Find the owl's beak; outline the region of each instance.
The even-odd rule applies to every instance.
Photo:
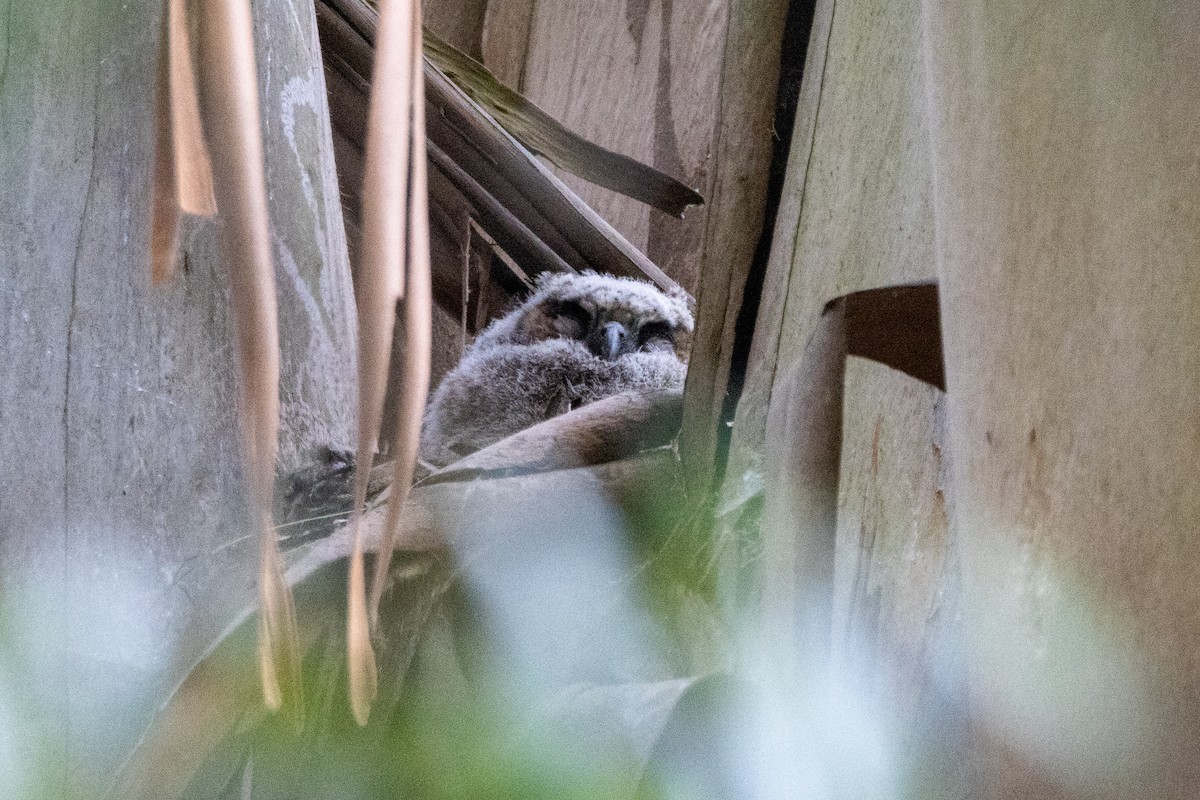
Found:
[[[617,322],[608,322],[602,327],[600,339],[593,351],[600,357],[606,360],[614,360],[626,351],[629,338],[628,330],[621,324]]]

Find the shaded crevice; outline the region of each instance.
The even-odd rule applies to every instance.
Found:
[[[651,0],[626,0],[625,7],[625,13],[627,28],[638,49],[639,59]]]
[[[659,59],[656,80],[657,99],[654,119],[653,142],[653,166],[683,181],[689,178],[680,153],[675,123],[672,93],[671,32],[672,26],[673,0],[663,0],[661,13]]]
[[[780,54],[780,69],[775,104],[772,153],[769,169],[763,225],[744,285],[742,303],[737,316],[728,381],[722,407],[719,429],[714,486],[719,486],[723,481],[732,435],[732,422],[743,390],[751,346],[768,265],[783,188],[788,168],[788,161],[805,64],[817,0],[791,0],[786,16]]]
[[[529,21],[525,28],[522,50],[522,57],[519,74],[516,79],[516,90],[521,93],[527,92],[526,79],[529,62],[530,50],[534,27],[538,18],[537,0],[532,0],[529,9]]]
[[[816,143],[821,116],[821,105],[824,98],[824,87],[828,72],[828,63],[836,13],[836,0],[829,0],[830,7],[825,35],[823,58],[820,70],[820,84],[817,90],[810,134],[809,146],[806,152],[802,184],[799,190],[799,199],[796,217],[797,224],[792,233],[788,254],[793,263],[799,246],[801,232],[799,221],[803,216]],[[775,385],[778,375],[780,350],[782,346],[782,328],[777,333],[773,346],[769,377],[765,402],[768,406],[772,400]],[[792,297],[790,276],[784,288],[784,295],[781,318],[786,321]]]

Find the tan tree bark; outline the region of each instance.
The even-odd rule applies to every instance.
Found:
[[[661,169],[706,194],[708,179],[706,157],[710,147],[717,81],[725,24],[720,3],[704,0],[682,2],[611,4],[543,4],[497,0],[489,3],[483,31],[484,62],[496,66],[499,76],[568,127],[588,139]],[[695,255],[705,209],[692,209],[683,224],[643,205],[565,174],[564,181],[625,236],[690,291],[695,291],[697,270]]]

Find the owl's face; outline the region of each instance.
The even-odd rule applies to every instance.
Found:
[[[570,339],[582,342],[593,355],[606,360],[613,360],[632,352],[676,352],[676,332],[666,320],[639,312],[626,305],[599,304],[587,298],[546,300],[526,314],[522,322],[526,334],[531,341],[550,339]]]
[[[594,274],[548,276],[542,280],[536,292],[518,309],[485,335],[496,343],[530,344],[551,339],[577,340],[598,359],[615,360],[631,353],[671,353],[686,361],[694,322],[685,298],[664,293],[645,281]]]

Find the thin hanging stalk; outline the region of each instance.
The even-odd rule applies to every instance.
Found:
[[[163,283],[173,277],[177,247],[179,211],[210,217],[216,213],[211,162],[203,136],[184,0],[168,0],[164,5],[163,28],[156,102],[155,134],[156,138],[152,216],[151,277],[154,284]]]
[[[365,726],[377,689],[377,671],[370,639],[361,537],[361,522],[385,398],[396,303],[404,291],[405,234],[407,229],[406,206],[410,149],[410,115],[412,111],[413,7],[409,0],[389,0],[380,9],[375,67],[369,106],[362,208],[363,233],[359,280],[356,290],[359,328],[359,431],[356,464],[354,508],[351,521],[353,545],[348,592],[348,660],[350,704],[357,723]]]
[[[371,624],[375,627],[404,503],[411,487],[431,369],[432,323],[432,286],[429,241],[424,85],[421,43],[421,6],[419,0],[414,0],[412,34],[410,46],[413,125],[411,141],[412,183],[410,190],[410,245],[408,267],[407,295],[405,299],[405,354],[394,446],[394,473],[383,539],[377,554],[370,604]]]
[[[279,411],[279,364],[278,319],[271,254],[251,15],[248,0],[208,0],[199,10],[199,70],[204,126],[208,141],[221,143],[213,151],[213,187],[223,221],[223,245],[229,266],[235,335],[237,344],[243,457],[249,488],[251,527],[260,536],[260,603],[258,656],[266,705],[275,711],[286,704],[300,722],[302,715],[297,634],[290,587],[285,581],[271,516]]]
[[[169,67],[170,31],[167,22],[168,13],[164,12],[163,36],[160,55],[158,82],[156,91],[155,132],[156,147],[153,168],[151,223],[151,281],[155,284],[165,283],[173,275],[178,233],[179,211],[176,176],[176,159],[173,143],[173,123],[170,107],[171,85],[171,71]]]

